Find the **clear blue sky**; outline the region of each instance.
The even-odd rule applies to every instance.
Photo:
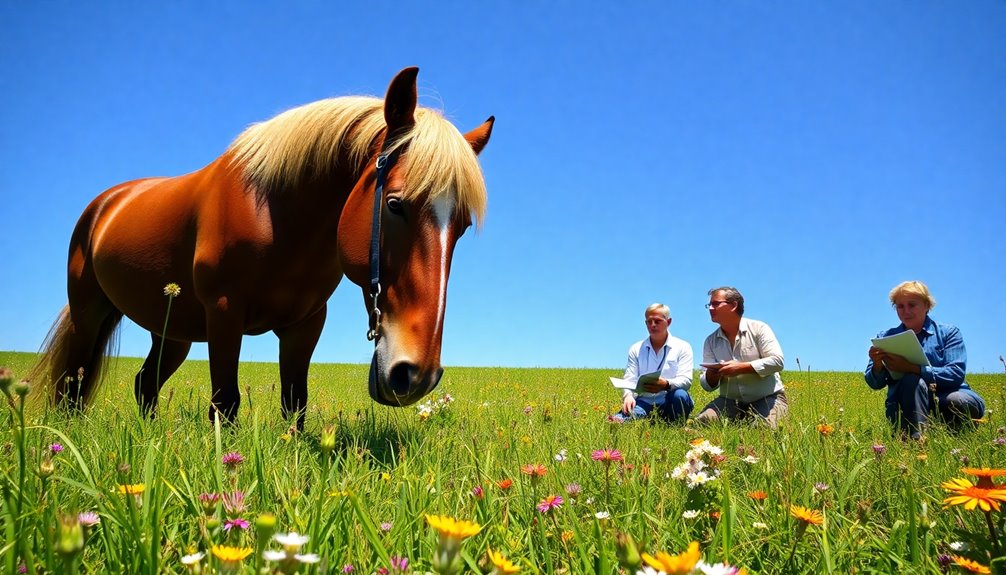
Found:
[[[1005,354],[1006,82],[1006,2],[941,2],[586,2],[516,2],[0,2],[0,222],[0,350],[35,351],[65,301],[65,260],[69,234],[82,209],[99,192],[122,181],[145,176],[183,174],[208,164],[247,125],[309,101],[346,94],[383,95],[392,76],[404,66],[418,65],[421,103],[441,109],[464,132],[495,114],[497,125],[482,160],[490,196],[485,229],[460,240],[451,275],[443,353],[444,365],[624,367],[627,346],[645,336],[643,309],[656,300],[672,307],[672,332],[697,348],[713,328],[703,307],[709,287],[734,284],[747,298],[747,316],[769,322],[781,340],[788,369],[859,370],[865,365],[869,337],[898,322],[886,299],[889,289],[906,278],[927,281],[938,301],[933,318],[960,326],[968,348],[970,371],[1001,372],[1000,354]],[[315,361],[369,363],[361,290],[346,281],[330,301],[329,319]],[[242,360],[277,361],[275,336],[246,337]],[[126,322],[120,353],[141,356],[149,347],[146,333]],[[206,344],[196,344],[190,358],[206,358]]]

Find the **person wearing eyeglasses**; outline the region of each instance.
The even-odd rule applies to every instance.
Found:
[[[780,373],[784,366],[783,352],[772,329],[765,322],[744,318],[744,297],[735,287],[719,287],[709,291],[710,300],[706,307],[712,320],[720,326],[704,340],[700,385],[707,391],[719,391],[719,395],[703,409],[695,419],[696,423],[711,423],[724,417],[730,420],[747,419],[764,422],[774,429],[789,410]]]
[[[654,411],[665,421],[686,421],[695,405],[688,392],[692,383],[694,367],[692,347],[685,341],[669,334],[669,327],[672,321],[669,308],[665,304],[655,303],[646,308],[644,315],[649,337],[634,344],[629,348],[627,363],[623,379],[629,381],[637,381],[644,374],[658,373],[659,377],[651,383],[644,384],[643,390],[637,393],[627,389],[623,390],[622,409],[609,417],[609,421],[620,422],[645,417]]]
[[[966,360],[965,344],[958,328],[952,325],[937,323],[929,317],[929,312],[935,305],[935,300],[924,283],[917,281],[905,281],[890,290],[889,297],[901,324],[883,332],[877,337],[885,337],[912,330],[918,339],[929,365],[918,365],[899,355],[886,352],[875,346],[870,346],[865,378],[867,385],[877,391],[886,388],[885,413],[895,430],[907,434],[913,439],[920,439],[930,416],[938,416],[952,429],[958,429],[985,414],[985,401],[965,382]]]

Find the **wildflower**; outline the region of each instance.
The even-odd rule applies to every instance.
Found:
[[[478,499],[484,499],[484,491],[481,486],[475,485],[471,491],[472,495]]]
[[[327,455],[335,449],[336,443],[336,433],[334,425],[329,424],[323,427],[319,442],[319,446],[322,452]]]
[[[1006,488],[998,489],[984,489],[976,486],[966,479],[955,479],[942,483],[941,487],[954,494],[944,499],[944,505],[964,505],[965,509],[971,510],[977,507],[986,512],[991,510],[1000,511],[1000,502],[1006,502]]]
[[[724,563],[708,564],[700,561],[698,565],[698,571],[704,575],[746,575],[746,569],[735,567]]]
[[[997,446],[1006,446],[1006,437],[997,437],[997,438],[993,440],[993,444]]]
[[[513,487],[513,480],[509,478],[504,479],[499,481],[498,480],[496,484],[501,490],[506,491]]]
[[[616,449],[609,449],[605,448],[605,449],[593,451],[591,456],[593,460],[608,464],[612,462],[620,462],[624,461],[622,453]]]
[[[480,524],[469,521],[459,521],[448,516],[426,515],[427,523],[439,533],[438,547],[431,562],[434,570],[440,573],[456,573],[460,567],[460,545],[463,540],[478,533],[481,529]]]
[[[834,431],[834,427],[826,423],[821,423],[816,426],[817,430],[821,436],[826,436],[830,434]]]
[[[81,525],[86,528],[90,528],[95,526],[100,523],[100,517],[96,512],[92,511],[86,511],[78,514],[78,520]]]
[[[77,516],[71,515],[61,515],[59,519],[58,534],[55,544],[55,551],[67,559],[74,557],[84,549],[84,535],[83,528]]]
[[[252,549],[247,547],[236,547],[220,545],[213,545],[211,549],[212,553],[220,563],[220,573],[237,573],[240,568],[242,561],[252,553]]]
[[[886,453],[886,447],[882,444],[873,444],[872,449],[874,453],[878,458]]]
[[[239,452],[236,451],[227,453],[222,456],[222,463],[227,471],[231,473],[235,473],[239,465],[245,461],[245,459]]]
[[[562,462],[566,460],[567,458],[567,450],[565,449],[561,449],[558,453],[554,455],[554,459],[558,462]]]
[[[170,283],[165,286],[163,291],[164,295],[172,298],[180,296],[181,291],[180,286],[176,283]]]
[[[600,511],[595,513],[595,518],[602,521],[610,518],[610,513],[607,511]]]
[[[379,527],[382,532],[389,532],[392,528],[394,523],[387,521],[381,523]]]
[[[525,435],[521,436],[520,441],[525,444],[529,444],[533,441],[529,435]]]
[[[205,556],[205,553],[201,552],[197,552],[188,554],[181,557],[180,560],[182,564],[188,567],[192,570],[194,566],[200,563]]]
[[[683,519],[695,519],[700,515],[700,511],[696,510],[685,510],[682,514]]]
[[[699,550],[699,543],[693,541],[685,552],[677,555],[671,555],[665,552],[658,552],[656,556],[652,556],[647,553],[642,553],[642,560],[652,568],[667,575],[685,575],[691,573],[695,568],[701,557]]]
[[[523,412],[526,416],[531,414],[533,410],[533,406],[529,405],[528,405],[524,407]]]
[[[955,555],[951,555],[953,562],[957,565],[972,573],[989,574],[991,573],[991,569],[975,561]]]
[[[256,520],[255,525],[256,547],[259,550],[263,550],[276,531],[277,519],[275,515],[268,512],[260,513]]]
[[[768,495],[765,491],[757,490],[746,493],[748,497],[756,501],[763,501],[767,499]]]
[[[59,443],[52,443],[50,446],[50,450],[51,454],[56,455],[62,452],[64,449],[63,445]]]
[[[828,490],[829,489],[829,485],[825,483],[821,482],[818,482],[814,484],[814,488],[818,493],[822,493]]]
[[[967,551],[971,547],[967,543],[959,541],[955,541],[948,544],[950,549],[958,553]]]
[[[536,506],[539,512],[546,513],[561,506],[564,501],[562,497],[558,495],[549,495]]]
[[[968,474],[979,478],[977,486],[986,489],[1006,489],[1006,485],[997,485],[993,482],[993,478],[998,477],[1006,477],[1006,470],[1002,469],[993,469],[985,467],[981,468],[965,468],[961,469],[962,473]]]
[[[767,529],[770,527],[768,525],[762,522],[754,522],[752,525],[753,528],[763,530]]]
[[[215,513],[217,505],[220,502],[221,498],[220,494],[214,493],[201,493],[198,498],[203,510],[204,514],[208,516],[212,515]]]
[[[233,519],[229,519],[224,522],[223,527],[223,531],[229,531],[232,529],[246,529],[250,526],[249,522],[241,518],[235,518]]]
[[[492,572],[493,575],[506,575],[519,572],[519,568],[499,552],[493,551],[491,548],[487,550],[487,555],[494,568]]]
[[[123,495],[128,494],[134,495],[138,496],[143,494],[145,490],[145,484],[140,483],[138,484],[121,484],[117,486],[118,492]]]
[[[245,512],[246,508],[245,495],[242,491],[234,491],[232,492],[223,494],[221,498],[222,500],[223,506],[228,516],[235,517]]]
[[[799,506],[791,505],[790,510],[791,515],[802,522],[806,525],[814,524],[818,526],[822,525],[824,521],[822,513],[820,511]]]
[[[44,479],[49,477],[54,473],[55,465],[51,458],[50,454],[46,453],[40,463],[38,473],[39,476]]]
[[[345,564],[340,572],[345,573],[351,573],[355,571],[355,568],[353,564]]]
[[[576,483],[570,483],[565,486],[565,490],[571,498],[575,498],[581,494],[582,488],[580,484]]]
[[[406,571],[408,567],[408,559],[403,556],[398,556],[392,555],[389,559],[390,564],[392,571]]]
[[[746,463],[750,464],[754,464],[759,462],[759,458],[753,455],[748,455],[741,459]]]
[[[537,463],[527,464],[521,467],[522,474],[523,473],[530,476],[534,480],[545,476],[548,470],[544,465]]]

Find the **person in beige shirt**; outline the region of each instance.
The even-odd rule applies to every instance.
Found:
[[[706,306],[712,321],[721,326],[707,337],[704,343],[700,385],[707,391],[719,390],[719,396],[707,405],[695,419],[696,423],[709,423],[724,417],[731,419],[758,419],[774,429],[789,410],[780,373],[784,366],[783,352],[771,328],[764,322],[744,318],[744,298],[735,287],[720,287],[709,291],[710,300]]]

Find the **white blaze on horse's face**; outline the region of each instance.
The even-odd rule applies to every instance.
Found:
[[[415,245],[409,249],[409,257],[387,294],[388,312],[382,323],[381,336],[376,347],[372,367],[372,397],[380,403],[397,406],[413,404],[430,392],[438,384],[443,371],[440,365],[440,356],[449,272],[454,247],[463,230],[456,213],[457,202],[453,193],[439,194],[418,212],[419,220]]]

